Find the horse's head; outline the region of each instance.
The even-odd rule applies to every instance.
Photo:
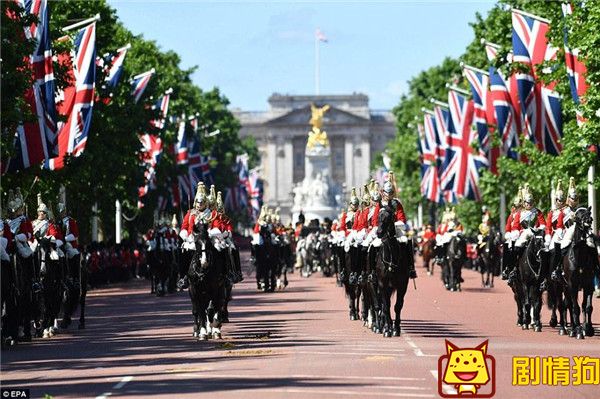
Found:
[[[591,207],[579,207],[575,212],[575,223],[578,227],[586,231],[590,229],[592,225],[593,219],[591,212]]]

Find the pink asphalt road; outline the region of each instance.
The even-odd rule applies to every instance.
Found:
[[[439,274],[429,278],[421,267],[416,291],[410,283],[405,303],[401,337],[385,338],[367,331],[359,321],[349,321],[347,303],[342,289],[336,286],[334,279],[314,275],[307,279],[293,275],[286,291],[266,294],[257,292],[252,275],[236,287],[230,309],[230,323],[223,326],[223,340],[199,342],[192,337],[192,320],[188,293],[182,292],[162,298],[150,296],[147,282],[137,282],[90,292],[88,299],[86,330],[71,329],[49,340],[38,340],[2,352],[2,387],[29,387],[34,398],[48,394],[58,398],[156,397],[173,398],[318,398],[381,397],[437,398],[437,358],[445,353],[445,338],[458,346],[473,347],[489,338],[488,353],[496,358],[496,398],[599,398],[599,386],[512,386],[512,356],[600,356],[600,336],[579,340],[558,336],[555,330],[547,326],[548,310],[543,311],[544,330],[540,333],[517,329],[515,310],[511,292],[503,281],[497,280],[494,289],[481,289],[479,273],[464,271],[465,282],[461,293],[447,292],[441,285]]]

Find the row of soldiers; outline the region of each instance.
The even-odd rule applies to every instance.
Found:
[[[569,185],[566,194],[562,186],[562,180],[559,180],[553,194],[554,206],[545,216],[542,211],[535,207],[535,200],[528,185],[519,188],[518,192],[512,203],[511,211],[506,223],[504,250],[504,261],[503,279],[514,280],[516,273],[514,262],[507,261],[506,255],[511,254],[515,255],[512,259],[518,259],[523,252],[528,241],[535,233],[544,234],[545,250],[552,253],[553,257],[551,279],[557,280],[561,277],[560,264],[563,250],[569,246],[573,237],[573,229],[569,228],[573,225],[575,212],[579,205],[579,198],[573,176],[569,181]],[[593,239],[589,236],[587,244],[591,247],[595,247]]]
[[[377,248],[381,246],[381,239],[377,235],[379,224],[379,214],[384,208],[394,216],[394,236],[402,243],[406,243],[409,247],[409,253],[413,254],[412,243],[407,233],[407,220],[402,203],[397,196],[396,184],[393,172],[390,172],[381,189],[379,183],[373,180],[368,185],[364,185],[361,197],[357,195],[356,188],[352,187],[349,207],[340,214],[339,220],[334,221],[332,228],[332,234],[337,245],[343,246],[345,252],[349,252],[350,247],[362,247],[367,249],[371,246]],[[410,262],[411,268],[409,274],[411,278],[416,278],[416,272],[414,268],[414,262]],[[369,253],[374,254],[375,250]]]
[[[32,221],[26,215],[26,200],[18,187],[16,191],[10,190],[8,194],[8,218],[0,220],[0,246],[3,318],[2,323],[2,344],[12,346],[18,341],[31,341],[33,335],[40,335],[45,339],[57,333],[59,328],[57,318],[62,306],[64,315],[60,327],[65,328],[70,324],[70,317],[73,310],[73,304],[61,299],[77,297],[80,291],[81,263],[78,241],[79,231],[77,223],[68,213],[64,188],[61,189],[58,207],[58,217],[54,217],[51,206],[44,203],[38,193],[37,218]],[[80,320],[80,328],[85,321]]]

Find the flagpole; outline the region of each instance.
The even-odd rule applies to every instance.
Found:
[[[62,28],[61,30],[64,32],[83,26],[90,24],[94,22],[99,21],[101,20],[100,15],[101,14],[96,14],[95,16],[76,23]]]
[[[597,233],[597,220],[596,216],[598,215],[597,210],[596,195],[596,191],[594,186],[595,174],[595,166],[593,165],[588,168],[588,179],[587,183],[588,187],[588,206],[591,206],[592,221],[592,225],[591,227],[594,234]]]
[[[315,94],[318,95],[320,94],[320,83],[319,79],[320,71],[320,67],[319,62],[320,64],[319,43],[319,37],[318,39],[316,32],[315,34]]]

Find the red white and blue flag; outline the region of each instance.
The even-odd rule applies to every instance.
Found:
[[[564,35],[565,59],[572,97],[576,105],[581,104],[581,97],[586,93],[588,86],[585,77],[587,70],[586,65],[579,59],[579,49],[571,49],[568,44],[568,28],[565,26]],[[573,12],[572,3],[563,3],[562,6],[563,14],[566,20]],[[580,126],[585,120],[579,111],[577,113],[577,121]]]
[[[450,115],[448,123],[448,146],[446,150],[446,157],[441,178],[441,184],[443,189],[452,191],[459,198],[465,198],[475,200],[480,200],[481,196],[478,185],[480,169],[488,167],[488,160],[482,150],[476,151],[472,146],[477,139],[477,132],[472,127],[474,108],[473,102],[454,90],[450,90],[448,103]]]
[[[177,140],[174,151],[176,157],[176,161],[178,165],[184,165],[188,163],[188,137],[186,129],[186,119],[184,115],[180,121],[177,136]]]
[[[168,113],[170,99],[170,95],[172,92],[171,88],[166,91],[162,97],[160,97],[152,108],[154,110],[159,110],[159,118],[157,119],[151,120],[150,124],[156,128],[162,130],[165,126],[166,120]]]
[[[256,169],[252,169],[249,173],[249,188],[248,195],[250,202],[250,207],[251,217],[254,221],[258,218],[263,202],[263,182],[260,177],[259,173]]]
[[[134,102],[137,103],[142,96],[149,82],[155,71],[153,67],[152,69],[148,71],[133,77],[131,84],[133,85],[132,94],[134,98]]]
[[[500,149],[496,146],[494,146],[492,138],[496,133],[495,125],[496,121],[490,89],[490,77],[488,72],[464,65],[464,74],[470,85],[472,95],[475,107],[474,118],[479,139],[480,146],[488,158],[491,172],[497,175],[497,163],[500,153]]]
[[[540,66],[543,62],[556,59],[557,49],[549,45],[547,35],[549,24],[545,21],[531,15],[513,10],[512,15],[513,32],[512,37],[514,54],[513,59],[528,66],[530,71],[516,74],[525,132],[541,151],[554,155],[558,155],[562,149],[560,141],[562,137],[562,114],[560,97],[554,89],[556,82],[544,86],[539,80],[541,73]]]
[[[115,89],[119,82],[123,72],[123,66],[126,55],[131,46],[129,43],[125,46],[116,50],[114,54],[107,54],[100,60],[99,65],[105,73],[103,89]]]
[[[441,202],[441,194],[438,170],[437,145],[437,135],[435,123],[435,118],[433,113],[425,113],[424,116],[423,126],[419,125],[421,155],[422,159],[421,168],[421,194],[427,199],[433,202]]]
[[[58,127],[58,145],[59,155],[46,163],[45,168],[56,170],[65,167],[65,156],[79,157],[83,152],[86,145],[92,121],[92,113],[94,101],[94,97],[96,70],[96,23],[93,23],[79,30],[74,39],[74,50],[72,55],[62,55],[58,61],[69,67],[68,75],[71,80],[71,86],[67,87],[61,95],[62,99],[58,107],[58,113],[67,118],[66,122],[59,122]]]
[[[436,129],[436,137],[437,143],[436,152],[436,156],[438,163],[438,175],[440,179],[441,202],[449,204],[454,204],[458,202],[457,196],[450,190],[442,188],[441,177],[445,169],[446,152],[448,147],[449,133],[448,129],[450,116],[449,110],[446,106],[436,105],[434,108],[434,117]]]
[[[29,111],[35,117],[35,121],[23,122],[17,129],[15,136],[15,143],[16,155],[7,164],[2,166],[3,172],[6,167],[11,171],[20,170],[44,162],[58,154],[55,97],[55,86],[53,70],[51,41],[49,33],[49,12],[46,0],[19,0],[18,4],[25,9],[25,16],[33,15],[37,18],[37,22],[25,27],[24,32],[25,38],[36,42],[34,50],[29,60],[33,77],[33,85],[23,94]]]

